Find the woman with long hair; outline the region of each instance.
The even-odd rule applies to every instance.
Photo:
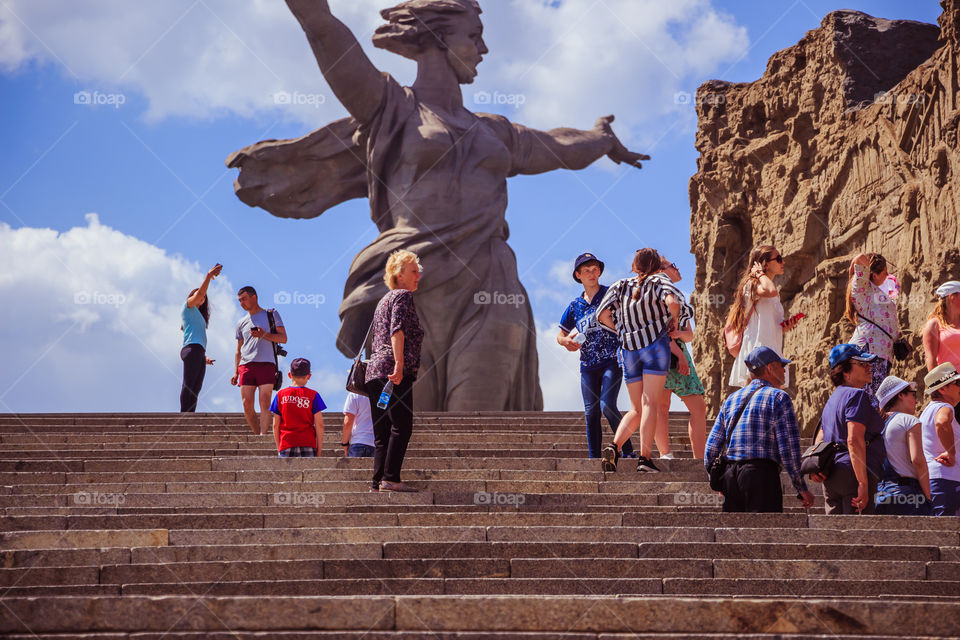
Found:
[[[601,451],[601,468],[605,471],[615,471],[621,447],[639,426],[641,434],[637,471],[660,471],[650,459],[667,374],[670,368],[670,333],[673,328],[685,325],[692,316],[692,310],[685,302],[682,295],[667,278],[655,277],[662,269],[663,259],[655,249],[645,248],[637,251],[633,261],[634,277],[624,279],[612,284],[598,306],[598,320],[619,333],[622,349],[624,376],[632,408],[623,416],[612,443]]]
[[[180,397],[180,412],[196,412],[199,393],[202,387],[206,366],[214,364],[212,359],[206,357],[206,330],[209,324],[210,313],[207,292],[210,282],[221,273],[222,265],[218,264],[207,273],[201,286],[191,291],[181,310],[183,342],[180,356],[183,362],[183,379]]]
[[[856,327],[850,342],[878,356],[871,364],[872,379],[865,389],[874,406],[878,408],[876,394],[883,380],[888,376],[893,360],[893,343],[899,336],[896,302],[881,287],[888,278],[887,263],[884,257],[877,253],[859,254],[851,263],[845,299],[845,318]]]
[[[930,371],[942,364],[949,362],[956,368],[960,369],[960,281],[949,281],[940,286],[936,291],[938,300],[923,330],[923,344],[926,368]]]
[[[784,272],[784,262],[782,254],[772,245],[761,245],[752,250],[748,264],[750,265],[738,284],[737,293],[727,317],[727,325],[734,327],[742,334],[741,346],[732,368],[729,380],[730,386],[743,387],[748,383],[750,374],[744,360],[756,347],[765,346],[774,350],[779,356],[783,358],[783,334],[795,326],[796,320],[784,323],[784,310],[779,297],[779,290],[773,279]],[[789,374],[784,384],[789,386]]]

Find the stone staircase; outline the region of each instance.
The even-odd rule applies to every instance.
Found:
[[[691,460],[682,415],[670,417],[676,460],[658,461],[661,474],[640,474],[624,459],[617,474],[600,473],[598,460],[587,460],[581,413],[418,414],[403,479],[423,490],[415,494],[368,493],[371,460],[339,457],[340,414],[328,413],[323,458],[278,460],[270,436],[253,437],[239,414],[0,415],[0,634],[14,638],[219,639],[312,638],[448,640],[684,638],[960,637],[960,519],[822,515],[822,498],[808,515],[787,493],[784,514],[723,514],[699,461]]]

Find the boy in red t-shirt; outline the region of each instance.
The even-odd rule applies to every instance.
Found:
[[[274,414],[273,433],[280,457],[318,457],[321,451],[324,426],[321,412],[327,407],[320,396],[316,391],[305,387],[311,376],[311,365],[307,359],[297,358],[291,363],[289,375],[293,385],[278,391],[269,410]]]

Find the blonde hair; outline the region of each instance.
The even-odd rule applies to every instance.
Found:
[[[385,267],[384,281],[387,287],[392,290],[397,287],[396,281],[406,264],[411,263],[415,264],[418,270],[422,272],[422,267],[419,257],[415,254],[406,250],[397,250],[390,254]]]

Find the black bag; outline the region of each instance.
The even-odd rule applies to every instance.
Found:
[[[286,352],[281,348],[279,344],[275,343],[271,343],[275,362],[275,376],[274,391],[279,391],[283,385],[283,375],[280,369],[278,361],[278,352],[286,356]],[[267,310],[268,319],[271,333],[277,333],[274,315],[274,309]]]
[[[827,478],[832,471],[837,453],[846,447],[839,443],[822,441],[806,449],[801,455],[800,468],[801,475],[809,476],[815,474],[820,474]]]
[[[751,398],[762,387],[758,386],[747,395],[746,399],[739,409],[726,433],[721,451],[718,455],[711,463],[708,471],[710,487],[713,491],[722,491],[723,487],[723,480],[728,462],[726,455],[727,445],[734,429],[739,421]]]
[[[895,339],[885,330],[873,321],[857,312],[857,316],[876,327],[889,338],[893,341],[892,346],[893,356],[899,361],[903,361],[907,359],[911,353],[911,349],[909,344],[905,338],[899,338]]]
[[[346,391],[367,397],[365,386],[365,380],[367,367],[369,360],[361,360],[364,349],[372,331],[373,323],[371,324],[349,371],[346,386]]]

